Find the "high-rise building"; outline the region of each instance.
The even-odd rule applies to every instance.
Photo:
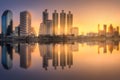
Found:
[[[41,22],[39,30],[39,35],[45,35],[46,30],[46,26],[43,22],[42,24]]]
[[[119,37],[119,26],[117,26],[117,33]]]
[[[52,17],[53,17],[53,35],[59,34],[58,33],[58,14],[56,10],[55,10]]]
[[[106,37],[107,29],[107,25],[105,25],[103,26],[104,30],[104,34]]]
[[[20,36],[26,36],[30,35],[31,27],[31,15],[28,11],[24,11],[20,13]]]
[[[67,34],[71,34],[71,29],[73,26],[73,15],[70,10],[69,13],[67,15]]]
[[[46,35],[51,35],[52,37],[53,33],[53,21],[51,20],[47,20],[46,23],[46,27],[45,25],[46,29],[45,27],[46,30],[45,31]]]
[[[110,25],[108,30],[109,34],[113,35],[113,31],[114,32],[112,24]]]
[[[13,31],[13,13],[9,10],[8,10],[4,11],[4,13],[2,15],[2,33],[3,37],[8,36],[10,36]]]
[[[48,19],[48,13],[46,8],[45,11],[43,13],[43,23],[46,24],[46,22]]]
[[[66,23],[66,14],[63,9],[62,12],[60,14],[60,33],[61,35],[65,35],[65,31]]]

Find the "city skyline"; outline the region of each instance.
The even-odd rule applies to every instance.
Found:
[[[52,13],[54,12],[55,8],[59,14],[62,11],[60,10],[65,10],[65,12],[70,11],[74,14],[74,19],[73,26],[75,27],[79,27],[79,33],[80,35],[82,31],[83,32],[85,33],[93,31],[93,32],[97,32],[97,25],[100,24],[100,25],[107,24],[105,25],[113,24],[113,26],[118,26],[120,25],[119,20],[120,22],[120,15],[119,17],[120,12],[119,7],[120,7],[119,2],[118,0],[110,0],[112,1],[104,0],[96,0],[98,1],[92,0],[78,0],[75,2],[71,0],[59,0],[61,1],[55,0],[42,0],[32,1],[32,0],[28,2],[26,1],[16,1],[12,0],[11,3],[10,1],[8,6],[6,1],[8,0],[4,1],[3,0],[0,4],[1,6],[0,15],[3,14],[1,13],[7,9],[11,9],[9,10],[13,11],[14,19],[13,17],[14,23],[13,22],[14,26],[15,27],[19,25],[19,13],[22,11],[27,10],[31,13],[32,17],[32,25],[38,33],[39,28],[42,21],[42,12],[44,9],[48,9],[50,14],[50,19],[52,19]],[[6,3],[6,5],[2,5],[1,3]],[[13,6],[9,6],[13,4],[16,4]],[[55,5],[51,5],[54,3],[55,3]],[[71,5],[75,5],[76,6],[71,6]],[[87,28],[89,28],[90,27],[89,31]],[[62,6],[59,5],[63,4],[62,5]],[[48,5],[49,2],[49,7]],[[34,6],[29,6],[32,5]],[[18,4],[19,2],[19,6]]]

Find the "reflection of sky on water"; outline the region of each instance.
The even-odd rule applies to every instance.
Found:
[[[12,68],[9,70],[4,69],[1,63],[0,68],[0,74],[1,80],[5,80],[9,79],[16,80],[22,80],[26,79],[33,80],[41,80],[39,79],[47,80],[51,79],[52,80],[74,80],[72,79],[79,80],[83,80],[98,79],[96,80],[103,79],[101,80],[105,79],[114,80],[119,79],[120,71],[120,62],[119,44],[116,42],[112,43],[114,42],[107,41],[109,42],[99,42],[93,43],[89,42],[81,44],[62,44],[52,45],[54,44],[46,45],[42,44],[40,45],[36,44],[32,44],[32,46],[27,44],[20,44],[20,48],[22,47],[22,50],[20,49],[21,54],[23,55],[20,56],[20,53],[16,53],[15,51],[20,51],[15,48],[16,47],[18,47],[18,45],[13,45],[13,53]],[[44,60],[45,62],[47,61],[47,71],[43,65]],[[23,66],[21,66],[20,62],[21,60],[19,59],[22,59],[23,63],[22,64]],[[108,49],[106,51],[106,53],[104,53],[104,49]],[[71,64],[71,68],[69,65],[67,64]],[[21,51],[25,52],[23,54]],[[1,56],[0,58],[0,63],[1,61]],[[99,50],[99,55],[98,52],[98,48]],[[29,58],[31,55],[31,61],[30,58]],[[72,59],[73,57],[73,61],[71,61]],[[0,55],[2,55],[1,52]],[[112,49],[112,54],[111,52]],[[44,63],[45,64],[46,66],[46,63]],[[55,68],[56,65],[56,70]],[[63,68],[64,65],[64,70]],[[26,51],[26,55],[25,53]],[[22,56],[22,58],[19,57],[21,57]]]

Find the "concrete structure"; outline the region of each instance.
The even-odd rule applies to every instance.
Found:
[[[60,35],[65,35],[65,31],[66,27],[65,29],[66,25],[66,14],[63,9],[62,12],[60,14]]]
[[[73,26],[73,15],[70,10],[69,13],[67,15],[67,34],[72,34],[71,30]]]
[[[56,10],[55,10],[52,16],[53,20],[53,35],[57,35],[58,33],[58,14]]]
[[[46,29],[45,27],[46,31],[45,29],[45,34],[48,35],[52,36],[53,34],[53,21],[51,20],[47,20],[46,23]]]
[[[43,23],[46,24],[46,22],[48,19],[48,13],[46,8],[45,11],[43,13]]]
[[[31,25],[31,15],[28,11],[24,11],[20,13],[20,36],[26,36],[30,35]]]

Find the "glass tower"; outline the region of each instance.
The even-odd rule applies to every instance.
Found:
[[[9,10],[8,10],[4,11],[4,13],[2,15],[2,34],[5,38],[5,36],[10,36],[13,31],[13,15],[11,11]]]

